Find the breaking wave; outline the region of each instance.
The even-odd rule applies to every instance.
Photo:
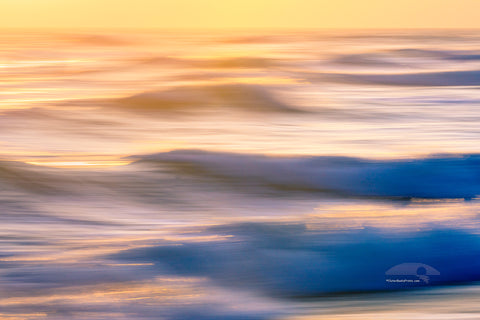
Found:
[[[158,162],[169,164],[178,169],[190,168],[182,172],[228,178],[223,180],[235,184],[248,182],[268,187],[286,189],[304,189],[337,193],[349,196],[391,197],[408,198],[474,198],[480,194],[480,154],[439,156],[417,159],[383,160],[373,160],[349,157],[320,156],[314,157],[271,157],[256,155],[181,150],[170,152],[138,157],[139,162]]]
[[[230,237],[225,240],[214,242],[198,242],[166,243],[162,245],[123,251],[110,257],[117,260],[154,263],[154,268],[158,273],[185,276],[206,277],[219,285],[256,291],[275,296],[310,296],[337,293],[344,293],[407,289],[412,287],[391,285],[386,279],[387,271],[396,266],[415,265],[426,265],[437,271],[429,280],[429,285],[442,285],[476,281],[480,281],[480,239],[478,235],[464,231],[444,228],[434,230],[394,232],[390,230],[372,229],[338,231],[320,230],[312,230],[301,224],[242,223],[231,225],[222,225],[209,228],[205,232]],[[404,275],[416,276],[416,270],[403,270]]]

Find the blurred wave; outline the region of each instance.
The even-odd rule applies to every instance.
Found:
[[[225,85],[180,87],[162,91],[141,93],[130,97],[118,100],[119,105],[134,112],[163,112],[168,111],[187,112],[191,110],[197,111],[206,108],[221,108],[219,109],[232,108],[246,111],[257,112],[301,112],[301,111],[282,102],[264,86],[248,84],[229,84]]]
[[[411,73],[395,74],[330,74],[320,75],[318,78],[312,77],[312,79],[324,79],[349,83],[386,85],[403,86],[480,86],[480,71],[476,70],[469,70],[467,71],[456,71],[434,72]]]
[[[182,175],[186,178],[196,176],[206,178],[205,183],[231,185],[247,189],[256,187],[269,188],[274,190],[300,192],[298,191],[331,193],[341,196],[405,198],[457,198],[472,199],[480,195],[480,158],[479,154],[434,156],[417,159],[377,160],[343,157],[312,156],[308,157],[271,157],[258,155],[208,152],[197,150],[179,150],[171,152],[128,157],[136,161],[131,166],[135,171],[125,173],[119,172],[74,172],[55,169],[46,170],[41,167],[14,162],[3,162],[0,167],[0,180],[4,189],[12,186],[32,192],[59,192],[68,190],[68,184],[73,189],[78,189],[80,180],[86,183],[86,189],[94,187],[95,184],[114,187],[115,184],[130,185],[136,175],[138,183],[136,189],[141,187],[148,193],[148,188],[159,186],[169,179],[166,174]],[[151,170],[149,178],[144,176],[143,171],[149,168],[155,169],[160,164],[164,168],[157,172]]]
[[[468,155],[438,156],[420,159],[387,160],[383,161],[343,157],[270,157],[240,154],[219,153],[196,151],[173,151],[173,152],[157,154],[141,157],[139,161],[157,162],[169,164],[184,169],[186,164],[190,171],[181,170],[184,174],[189,172],[193,173],[230,178],[232,183],[239,181],[249,181],[253,184],[257,184],[284,189],[300,189],[339,193],[345,195],[412,198],[463,198],[470,199],[480,195],[480,158],[478,154]]]
[[[475,61],[480,59],[480,52],[472,50],[458,51],[443,50],[423,49],[416,49],[410,48],[408,49],[400,49],[385,51],[369,52],[341,55],[333,59],[334,63],[363,66],[378,66],[385,67],[389,66],[398,67],[414,67],[416,62],[421,62],[430,59],[430,62],[442,60],[465,61]],[[406,61],[405,58],[411,59]]]
[[[44,168],[40,168],[22,163],[11,161],[0,161],[0,190],[4,192],[8,190],[16,190],[23,192],[61,194],[64,189],[63,185],[68,181],[60,175],[49,172],[55,170],[45,170]]]
[[[480,239],[477,234],[453,229],[440,229],[425,231],[412,231],[394,233],[385,230],[373,229],[346,231],[334,231],[318,228],[314,230],[307,229],[305,225],[259,224],[248,223],[213,227],[205,231],[230,236],[226,241],[172,244],[129,250],[116,254],[111,257],[123,261],[155,262],[154,268],[157,272],[177,275],[207,277],[223,286],[260,290],[270,295],[293,296],[304,296],[400,289],[405,289],[405,286],[392,287],[385,280],[385,273],[392,267],[401,263],[421,261],[440,270],[440,274],[435,280],[435,285],[442,285],[476,281],[480,281]]]

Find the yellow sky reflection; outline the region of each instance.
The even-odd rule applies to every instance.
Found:
[[[404,0],[398,1],[376,0],[231,0],[139,0],[135,1],[121,0],[1,0],[0,5],[0,27],[47,28],[57,27],[64,28],[112,28],[116,27],[127,28],[268,28],[399,28],[409,27],[422,28],[432,27],[439,28],[471,28],[480,26],[478,15],[480,4],[479,0]]]

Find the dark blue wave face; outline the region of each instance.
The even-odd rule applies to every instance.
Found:
[[[111,256],[115,260],[131,262],[154,262],[153,271],[165,275],[205,277],[222,286],[258,291],[271,296],[309,296],[344,293],[407,289],[436,285],[446,285],[480,280],[480,236],[470,232],[452,229],[394,232],[378,229],[353,230],[349,231],[309,230],[305,225],[259,224],[248,223],[244,224],[217,226],[206,230],[207,234],[232,236],[228,240],[213,242],[187,243],[168,243],[158,246],[130,250]],[[421,264],[436,272],[427,272],[426,267],[409,269],[409,265]],[[388,273],[389,269],[396,267],[400,272]],[[427,275],[428,279],[421,277]]]
[[[194,151],[176,151],[168,153],[145,156],[142,161],[159,162],[172,165],[188,165],[196,170],[197,174],[226,177],[231,178],[230,182],[237,183],[248,181],[254,184],[275,188],[312,190],[335,193],[347,196],[389,197],[408,198],[461,198],[470,199],[480,195],[480,155],[467,155],[437,156],[428,158],[416,159],[388,160],[383,161],[343,157],[308,157],[286,158]]]

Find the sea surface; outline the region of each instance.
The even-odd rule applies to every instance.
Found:
[[[0,319],[235,320],[325,320],[480,319],[480,41],[479,30],[416,30],[228,31],[14,31],[0,31]]]

